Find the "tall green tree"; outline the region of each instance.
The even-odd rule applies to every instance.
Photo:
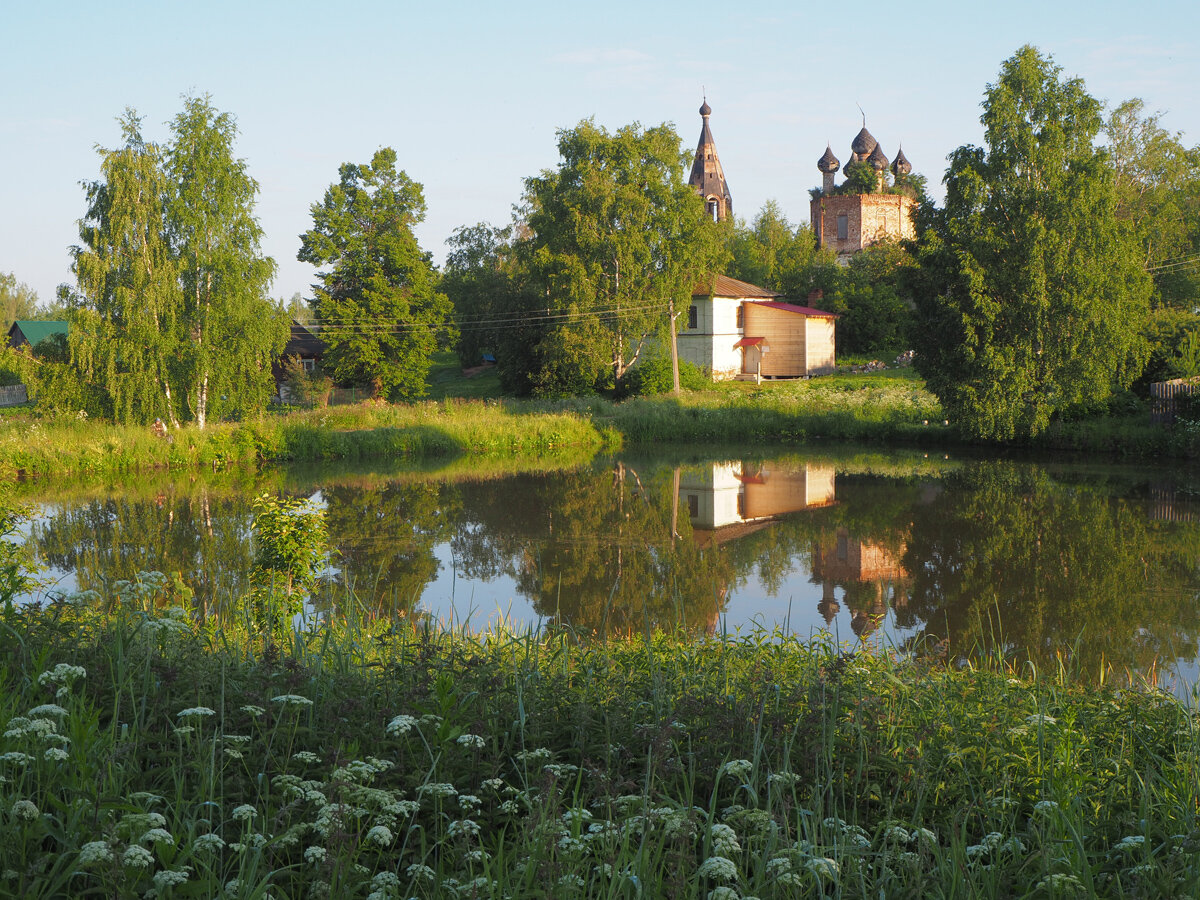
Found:
[[[115,150],[97,148],[101,159],[101,179],[84,185],[89,207],[80,224],[81,244],[72,249],[74,270],[80,293],[70,332],[72,362],[85,382],[96,386],[103,399],[101,413],[123,422],[148,422],[158,417],[176,423],[181,416],[181,399],[176,388],[182,374],[179,362],[181,335],[182,294],[177,261],[167,231],[167,206],[171,191],[162,163],[164,149],[142,138],[140,117],[130,108],[120,120],[125,145]]]
[[[463,366],[477,365],[485,352],[495,353],[499,345],[498,335],[518,322],[520,304],[513,299],[519,283],[514,270],[515,261],[513,227],[498,228],[483,222],[456,229],[447,242],[449,248],[441,286],[453,305],[459,335],[456,351]]]
[[[1114,168],[1118,218],[1133,225],[1140,243],[1146,268],[1154,275],[1155,305],[1190,309],[1200,305],[1200,146],[1189,148],[1183,144],[1182,135],[1170,133],[1161,126],[1161,113],[1146,114],[1143,100],[1135,98],[1118,105],[1107,118],[1103,129]]]
[[[369,164],[343,164],[339,182],[328,189],[322,203],[311,206],[314,227],[301,236],[300,260],[328,268],[318,274],[315,303],[317,319],[330,352],[324,358],[325,367],[337,381],[372,385],[377,393],[394,400],[416,399],[424,395],[431,356],[447,326],[451,305],[439,288],[430,254],[420,248],[412,229],[424,219],[426,208],[421,185],[396,168],[396,152],[389,147],[378,150]]]
[[[189,415],[202,429],[210,415],[244,414],[264,406],[274,390],[271,367],[287,340],[287,324],[267,294],[276,264],[259,250],[262,230],[253,212],[259,185],[248,174],[245,161],[234,156],[233,145],[238,131],[233,115],[216,110],[207,96],[185,98],[184,107],[172,122],[172,139],[164,161],[170,190],[167,208],[167,229],[178,263],[182,300],[179,323],[183,381]]]
[[[545,394],[569,393],[618,384],[654,338],[664,335],[671,302],[677,311],[686,309],[693,287],[724,261],[720,227],[705,216],[702,200],[683,180],[687,157],[673,128],[665,124],[643,130],[635,123],[612,133],[588,120],[558,134],[559,166],[526,180],[529,238],[524,247],[527,270],[542,325],[528,336],[529,385],[534,392]]]
[[[72,250],[79,294],[72,297],[71,365],[104,398],[101,411],[122,422],[193,421],[203,429],[211,415],[243,414],[262,408],[272,391],[271,363],[286,342],[286,323],[266,294],[275,264],[259,251],[260,228],[252,213],[258,187],[232,150],[237,128],[231,115],[218,112],[206,98],[185,98],[183,110],[172,123],[172,140],[165,147],[144,140],[139,116],[129,109],[121,120],[124,146],[116,150],[101,149],[101,179],[86,185],[89,207],[80,225],[81,244]]]
[[[817,248],[813,232],[808,225],[791,225],[775,200],[768,200],[749,225],[742,221],[737,222],[730,238],[731,260],[725,272],[732,277],[779,292],[790,298],[803,300],[814,290],[830,291],[836,283],[839,271],[834,252]]]
[[[15,274],[0,272],[0,336],[6,336],[14,321],[30,319],[36,316],[38,311],[36,292],[26,284],[17,281]]]
[[[1146,316],[1151,288],[1134,235],[1118,220],[1113,168],[1107,153],[1096,146],[1102,110],[1078,79],[1062,79],[1059,66],[1028,45],[1003,64],[998,81],[988,87],[983,105],[984,147],[964,146],[953,152],[946,177],[947,197],[944,210],[925,209],[919,218],[921,279],[919,290],[918,367],[955,422],[969,434],[993,440],[1039,434],[1053,418],[1102,402],[1119,386],[1128,385],[1145,363],[1145,345],[1140,332]]]

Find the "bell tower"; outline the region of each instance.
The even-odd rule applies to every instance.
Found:
[[[709,215],[716,221],[722,221],[732,215],[732,200],[709,126],[709,120],[711,109],[705,100],[699,111],[702,118],[702,129],[688,183],[697,191],[704,200]]]

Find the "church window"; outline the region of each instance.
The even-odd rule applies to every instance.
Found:
[[[698,322],[698,311],[696,305],[692,304],[689,308],[688,317],[688,329],[693,330],[697,328]]]
[[[837,240],[848,240],[848,216],[844,214],[837,216]]]

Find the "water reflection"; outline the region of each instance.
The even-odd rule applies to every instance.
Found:
[[[495,476],[322,472],[277,474],[270,488],[319,498],[326,505],[332,555],[329,582],[312,602],[329,616],[351,597],[377,616],[447,615],[451,611],[508,609],[519,623],[541,621],[587,634],[621,634],[668,627],[700,634],[753,621],[912,646],[948,648],[950,653],[995,652],[1049,666],[1065,652],[1082,671],[1149,671],[1159,661],[1196,660],[1200,630],[1200,526],[1194,481],[1161,472],[1092,471],[990,460],[932,465],[917,459],[823,457],[674,462],[625,457],[566,471]],[[45,514],[33,527],[29,540],[37,556],[62,578],[62,587],[97,588],[150,568],[168,572],[206,615],[236,612],[252,557],[249,499],[262,486],[217,481],[144,484],[89,496],[46,498]]]

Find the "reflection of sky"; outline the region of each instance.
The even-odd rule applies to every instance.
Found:
[[[827,624],[817,607],[823,596],[821,585],[810,582],[811,572],[797,561],[782,583],[778,592],[772,594],[753,571],[747,573],[745,583],[730,592],[717,631],[733,636],[749,634],[757,630],[772,632],[778,629],[805,639],[831,640],[837,644],[852,648],[861,644],[851,626],[852,613],[839,587],[836,592],[839,608],[832,622]],[[419,607],[440,624],[479,632],[488,630],[501,623],[518,631],[539,626],[543,621],[528,598],[519,594],[515,580],[506,575],[487,581],[468,581],[457,574],[449,544],[438,544],[434,553],[440,564],[438,573],[422,594]],[[899,646],[912,630],[896,628],[894,614],[890,609],[867,640],[871,646]]]

